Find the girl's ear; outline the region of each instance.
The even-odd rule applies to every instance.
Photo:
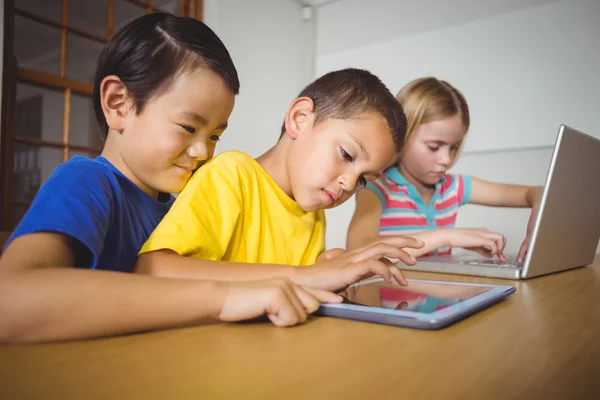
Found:
[[[286,134],[295,140],[307,127],[312,127],[314,119],[314,104],[313,100],[307,97],[302,97],[295,100],[289,108],[284,121],[285,125]]]
[[[132,102],[127,89],[118,77],[113,75],[111,75],[104,78],[100,86],[100,103],[106,120],[110,130],[120,132],[124,131],[125,119],[130,111],[131,113]]]

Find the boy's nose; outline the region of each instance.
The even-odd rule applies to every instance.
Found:
[[[355,189],[358,183],[358,177],[342,176],[341,175],[340,180],[340,181],[342,188],[344,191],[352,193]]]
[[[187,154],[192,158],[193,158],[198,161],[205,161],[208,157],[208,151],[206,145],[203,143],[197,143],[193,145],[192,145],[187,148]]]

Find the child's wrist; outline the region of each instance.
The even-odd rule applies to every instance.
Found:
[[[441,232],[440,233],[441,239],[441,243],[440,247],[453,247],[453,242],[452,237],[453,229],[451,228],[442,228]]]
[[[211,296],[214,300],[212,310],[210,310],[210,317],[221,320],[223,311],[229,295],[230,287],[229,282],[221,281],[203,281],[205,285],[201,288],[199,290],[200,293],[211,293]],[[207,289],[206,285],[212,286]],[[209,304],[212,302],[206,302]]]
[[[289,268],[289,273],[287,277],[294,283],[300,285],[310,286],[314,285],[314,274],[317,272],[316,269],[319,268],[318,263],[316,263],[310,266],[298,267],[293,266]]]
[[[452,232],[452,228],[439,228],[432,232],[432,236],[433,236],[431,241],[433,245],[436,249],[444,247],[453,247]]]

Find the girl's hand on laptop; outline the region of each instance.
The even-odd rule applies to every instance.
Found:
[[[219,282],[225,287],[225,294],[221,309],[218,316],[220,320],[232,322],[250,319],[266,315],[272,323],[278,326],[290,326],[305,322],[309,314],[315,312],[323,302],[338,303],[342,301],[341,297],[329,291],[298,286],[285,278],[276,278],[267,280],[246,282]]]
[[[542,189],[539,189],[538,197],[535,201],[532,208],[528,222],[526,236],[524,240],[521,245],[517,255],[517,262],[524,262],[524,260],[528,250],[531,238],[539,210],[541,198]]]
[[[496,256],[502,261],[506,263],[506,259],[503,253],[506,243],[506,238],[501,234],[493,232],[485,228],[451,228],[449,229],[440,229],[440,234],[445,236],[444,241],[447,246],[464,248],[478,253],[489,258]]]
[[[319,257],[315,265],[308,267],[299,267],[294,281],[304,285],[335,291],[344,289],[356,282],[380,274],[388,283],[394,280],[402,285],[407,285],[406,280],[400,270],[390,259],[396,259],[408,265],[414,265],[417,261],[402,248],[406,247],[413,248],[421,248],[424,242],[410,237],[399,236],[395,237],[384,238],[363,248],[351,251],[345,251],[341,249],[333,249],[323,253]]]

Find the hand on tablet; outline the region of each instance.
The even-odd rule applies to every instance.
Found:
[[[223,321],[241,321],[265,315],[277,326],[290,326],[305,322],[309,314],[315,312],[322,302],[335,303],[341,302],[342,298],[336,294],[323,290],[311,288],[306,288],[296,285],[284,278],[277,278],[267,280],[247,282],[231,282],[223,283],[226,289],[226,294],[218,318]]]
[[[396,259],[410,265],[415,265],[415,259],[401,248],[407,247],[412,248],[420,248],[424,244],[420,241],[410,237],[399,237],[386,238],[359,249],[351,251],[346,251],[342,249],[333,249],[324,253],[317,259],[317,263],[312,266],[299,269],[298,276],[293,280],[304,285],[335,291],[343,289],[356,282],[380,274],[388,283],[394,280],[402,285],[406,285],[406,281],[401,271],[388,259]]]

